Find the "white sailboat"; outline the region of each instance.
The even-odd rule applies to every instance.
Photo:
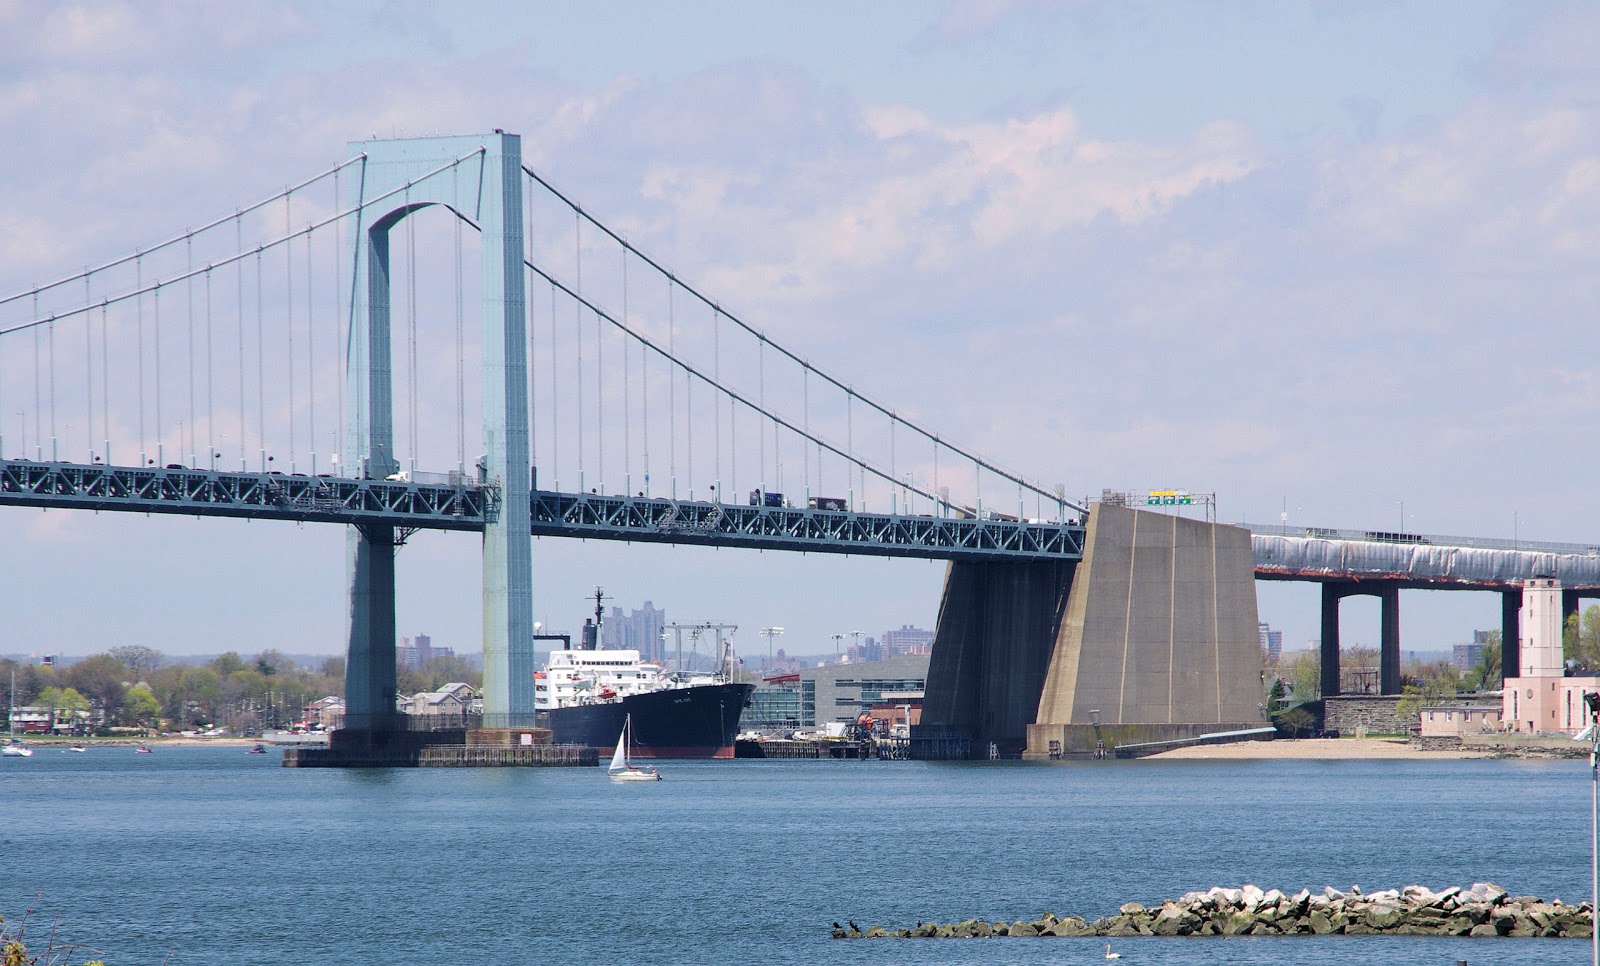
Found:
[[[627,716],[608,770],[611,780],[620,782],[637,781],[658,781],[662,778],[654,767],[636,766],[629,761],[629,753],[631,749],[631,716]]]
[[[15,689],[15,669],[11,675],[11,690],[8,702],[7,732],[11,736],[8,743],[0,747],[0,757],[31,757],[34,753],[32,748],[24,744],[14,736],[13,730],[15,719],[15,707],[14,703]]]

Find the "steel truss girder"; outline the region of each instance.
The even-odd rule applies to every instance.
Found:
[[[485,519],[498,512],[499,494],[496,487],[428,484],[280,474],[2,460],[0,464],[0,505],[177,514],[458,530],[481,530]]]
[[[1081,559],[1085,529],[1071,524],[979,520],[802,509],[538,491],[533,494],[532,533],[541,535],[814,552],[969,560],[1036,559]]]
[[[1085,532],[1079,525],[863,513],[536,491],[531,496],[533,535],[760,549],[959,560],[1081,559]],[[499,512],[501,495],[496,486],[429,484],[333,477],[0,460],[0,505],[213,516],[423,529],[478,531]]]

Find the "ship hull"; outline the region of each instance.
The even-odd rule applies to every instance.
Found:
[[[731,758],[740,716],[755,687],[749,684],[719,684],[670,689],[631,696],[612,702],[553,709],[548,714],[554,743],[582,745],[608,755],[616,745],[626,719],[632,718],[632,756],[638,758]]]

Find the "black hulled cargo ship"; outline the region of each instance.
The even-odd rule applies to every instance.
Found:
[[[665,672],[661,666],[643,660],[637,650],[599,648],[603,596],[597,587],[595,620],[586,623],[580,648],[553,651],[546,667],[535,679],[536,710],[546,714],[556,744],[577,744],[607,753],[615,746],[626,720],[631,719],[633,756],[644,758],[732,758],[740,716],[751,698],[755,685],[734,682],[730,672],[736,665],[720,634],[717,670],[708,673]]]

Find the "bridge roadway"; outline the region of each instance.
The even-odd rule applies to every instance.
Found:
[[[1240,524],[1251,531],[1257,579],[1326,582],[1378,583],[1408,589],[1520,591],[1521,581],[1536,577],[1556,577],[1567,591],[1590,596],[1600,593],[1600,546],[1502,541],[1477,538],[1306,528],[1288,531],[1281,527]]]
[[[533,535],[797,551],[964,560],[1081,559],[1085,529],[1076,523],[1041,523],[773,507],[534,490],[531,495]],[[426,529],[480,531],[500,510],[500,490],[494,485],[357,479],[338,476],[0,460],[0,506],[175,514]]]

